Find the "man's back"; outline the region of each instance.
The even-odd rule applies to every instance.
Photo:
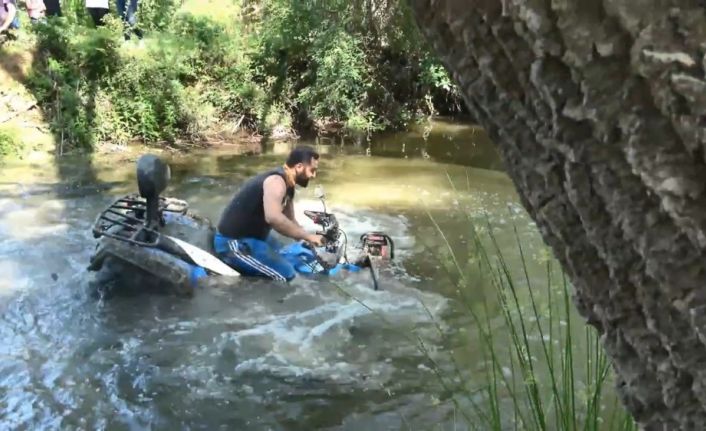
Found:
[[[270,175],[279,175],[284,179],[284,172],[282,168],[277,168],[251,178],[245,182],[224,210],[218,225],[219,234],[235,239],[244,238],[253,238],[265,240],[270,232],[271,228],[265,219],[263,200],[263,183]],[[292,199],[294,195],[294,188],[288,188],[286,199]]]

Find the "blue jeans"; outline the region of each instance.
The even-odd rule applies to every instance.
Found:
[[[267,241],[251,238],[234,239],[216,233],[214,237],[214,250],[223,261],[243,275],[265,277],[280,281],[291,281],[296,275],[294,267],[278,252],[282,246],[270,236]]]
[[[126,6],[126,0],[116,0],[116,5],[117,11],[119,15],[122,19],[125,22],[131,27],[135,26],[136,22],[136,15],[138,4],[138,0],[128,0],[129,2]]]

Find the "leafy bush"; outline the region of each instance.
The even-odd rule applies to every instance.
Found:
[[[182,2],[181,0],[140,0],[138,14],[138,25],[141,29],[151,31],[163,31],[168,30],[172,19],[178,8]]]
[[[248,82],[247,63],[238,68],[237,44],[227,36],[224,27],[220,24],[188,15],[179,15],[172,20],[171,32],[142,49],[134,49],[123,44],[121,27],[115,20],[107,28],[96,30],[61,20],[37,29],[39,49],[43,54],[35,68],[30,84],[36,96],[50,117],[53,131],[68,146],[90,149],[95,140],[116,140],[122,142],[137,139],[149,142],[173,142],[181,136],[193,137],[211,122],[201,114],[208,111],[217,118],[226,117],[233,112],[255,111],[252,101],[257,88]]]
[[[322,118],[345,119],[355,114],[360,106],[364,104],[366,98],[367,80],[370,79],[365,63],[365,54],[360,46],[360,42],[351,36],[337,29],[314,42],[309,74],[310,74],[311,84],[301,90],[295,100],[314,117]]]
[[[377,129],[403,127],[415,116],[433,114],[437,109],[428,101],[438,99],[439,94],[446,95],[443,99],[459,99],[449,78],[438,62],[431,62],[428,48],[418,32],[408,8],[404,2],[331,1],[323,5],[319,2],[287,0],[268,0],[263,3],[256,21],[256,38],[254,60],[258,74],[254,77],[278,100],[291,105],[294,111],[303,112],[314,120],[324,119],[348,124],[350,130],[362,127],[369,132]]]
[[[142,0],[138,13],[139,27],[148,33],[141,43],[124,41],[122,21],[112,15],[106,27],[93,29],[80,1],[66,1],[67,17],[36,28],[39,51],[30,84],[63,148],[91,148],[95,141],[110,140],[124,142],[137,139],[148,142],[173,142],[181,138],[195,138],[224,122],[262,131],[332,122],[345,125],[344,130],[367,133],[385,128],[402,127],[418,116],[435,112],[434,101],[458,98],[446,72],[431,58],[416,29],[405,4],[391,0],[385,9],[368,2],[335,0],[326,4],[314,1],[280,0],[246,3],[210,0],[222,13],[199,14],[193,3],[173,0]]]
[[[52,129],[62,142],[66,141],[70,146],[91,149],[95,133],[95,104],[96,94],[107,78],[120,67],[118,48],[120,39],[113,30],[91,31],[80,25],[71,24],[66,21],[58,21],[50,25],[37,27],[39,49],[41,53],[30,77],[29,84],[36,97],[51,120]]]
[[[0,127],[0,157],[4,157],[9,155],[16,154],[21,144],[19,140],[15,131],[10,129],[6,127]]]

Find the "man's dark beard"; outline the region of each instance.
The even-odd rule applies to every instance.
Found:
[[[303,176],[301,176],[297,175],[295,178],[295,183],[300,186],[304,188],[308,187],[309,179]]]

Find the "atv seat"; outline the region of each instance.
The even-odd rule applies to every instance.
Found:
[[[152,154],[146,154],[139,158],[137,164],[137,179],[140,196],[146,200],[146,207],[147,211],[145,219],[145,226],[149,228],[155,228],[159,226],[161,218],[159,211],[159,196],[166,188],[171,176],[170,166],[157,156]]]

